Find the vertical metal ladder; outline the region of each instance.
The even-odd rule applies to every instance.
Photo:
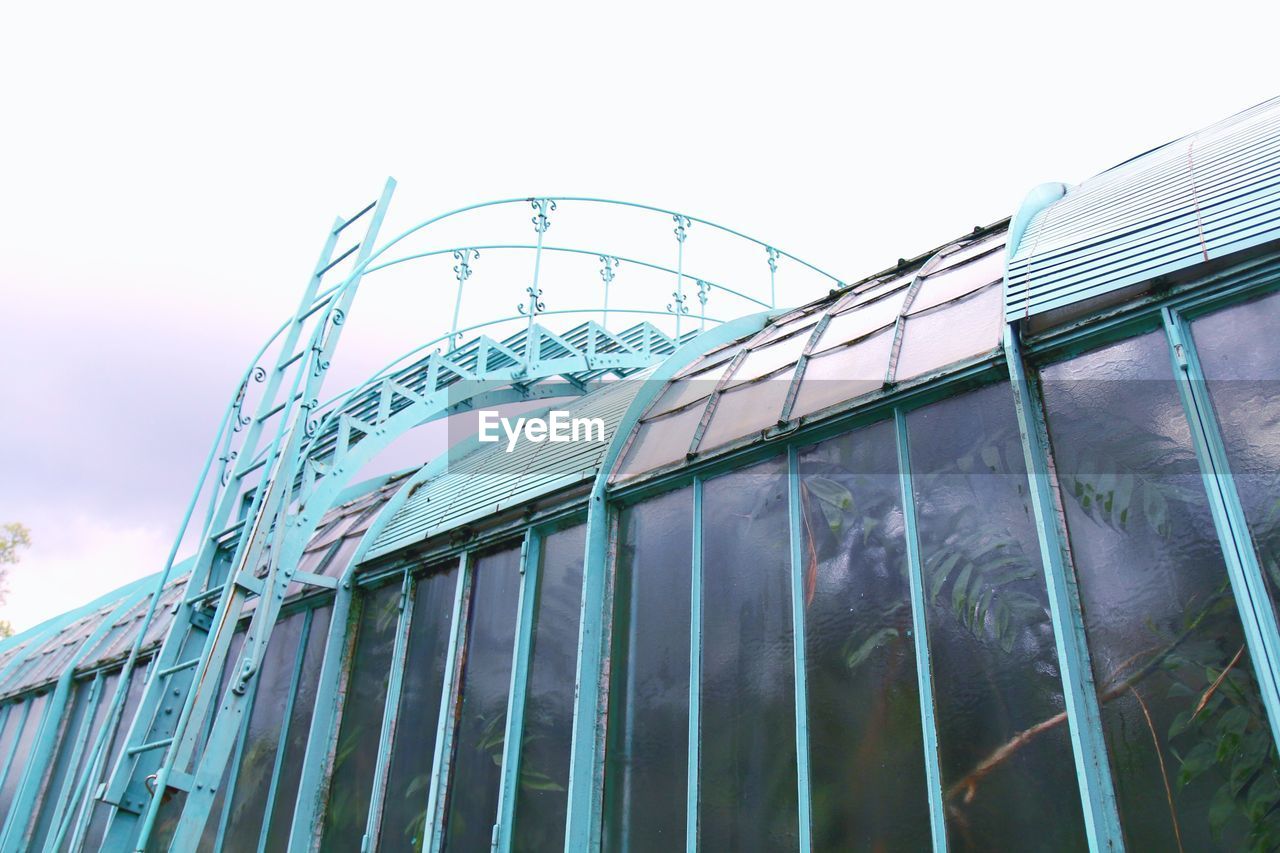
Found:
[[[380,197],[354,216],[334,223],[298,307],[282,336],[274,367],[269,372],[255,367],[252,379],[265,384],[253,417],[242,419],[238,406],[244,398],[244,385],[231,412],[231,428],[246,433],[235,453],[224,450],[220,485],[215,483],[203,534],[184,595],[155,662],[118,758],[97,798],[115,806],[102,844],[104,850],[154,849],[161,845],[151,838],[159,820],[172,827],[180,816],[188,840],[193,822],[203,827],[253,692],[249,688],[258,672],[288,585],[298,582],[332,587],[332,579],[300,573],[280,560],[298,490],[312,475],[301,458],[318,395],[360,278],[361,265],[370,256],[396,183],[389,178]],[[256,605],[225,692],[219,695],[220,682],[238,620],[251,600]],[[340,236],[359,221],[365,225],[364,235],[355,245],[334,257]],[[353,272],[338,285],[321,286],[327,274],[354,255]],[[260,470],[260,481],[249,491],[245,481]],[[116,691],[129,689],[123,678]],[[218,715],[209,721],[216,702]]]

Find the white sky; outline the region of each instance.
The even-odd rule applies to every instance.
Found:
[[[0,376],[0,520],[28,523],[36,543],[12,574],[1,615],[22,629],[160,567],[228,392],[254,347],[291,308],[331,220],[375,195],[387,174],[400,180],[392,216],[399,226],[480,199],[576,193],[649,202],[734,225],[853,280],[1009,213],[1032,186],[1048,180],[1074,181],[1278,93],[1274,11],[1243,4],[1091,4],[923,5],[643,4],[539,4],[203,4],[9,4],[0,33],[0,291]],[[436,333],[453,291],[447,297],[384,315],[402,333],[417,320]]]

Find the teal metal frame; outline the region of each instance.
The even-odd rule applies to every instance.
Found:
[[[1059,513],[1060,502],[1051,468],[1047,434],[1039,398],[1032,393],[1023,359],[1020,337],[1015,324],[1005,326],[1005,354],[1009,370],[1030,489],[1030,493],[1062,681],[1064,700],[1083,808],[1086,833],[1092,853],[1125,849],[1114,788],[1111,778],[1094,678],[1084,631],[1083,618],[1066,539]]]
[[[808,725],[808,702],[806,652],[804,568],[803,552],[804,542],[802,483],[797,445],[791,443],[787,449],[788,512],[791,571],[791,596],[793,627],[793,644],[798,802],[799,853],[809,853],[812,847],[812,826],[811,782]]]
[[[703,566],[703,479],[695,476],[692,487],[692,540],[690,580],[690,640],[688,700],[688,758],[686,784],[686,850],[691,853],[698,849],[700,766],[702,643],[703,622],[702,616]]]
[[[934,850],[945,853],[948,845],[934,703],[934,694],[927,622],[927,601],[925,595],[924,569],[918,530],[906,415],[900,408],[894,412],[898,468],[903,511],[916,666],[931,829]]]

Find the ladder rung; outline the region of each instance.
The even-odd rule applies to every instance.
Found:
[[[336,589],[338,585],[337,579],[324,575],[308,572],[298,571],[293,576],[293,580],[304,584],[332,589]]]
[[[283,410],[285,406],[300,399],[304,395],[300,392],[294,394],[290,400],[279,403],[259,418],[260,422],[266,421]],[[282,365],[282,369],[290,364],[298,358],[301,358],[305,351],[301,351],[286,364]]]
[[[303,357],[307,351],[306,349],[297,351],[286,360],[279,363],[278,368],[279,370],[283,370],[295,363]]]
[[[325,266],[317,275],[322,276],[331,269],[339,264],[353,253],[358,250],[361,244],[357,243],[344,252],[338,257]]]
[[[132,747],[127,750],[127,755],[132,756],[145,752],[166,747],[173,743],[173,738],[167,738],[160,740],[151,742]]]
[[[203,603],[220,595],[224,589],[226,585],[218,585],[185,600],[183,603],[189,606]]]
[[[170,667],[160,670],[158,677],[165,677],[190,668],[194,667],[200,662],[200,658],[196,658],[181,662]]]
[[[245,519],[241,519],[218,533],[212,536],[211,539],[216,542],[231,534],[238,532],[245,525],[246,521]]]
[[[355,222],[375,207],[377,203],[377,199],[367,205],[357,213],[336,227],[332,233],[336,235]]]
[[[190,793],[194,784],[194,779],[192,775],[175,769],[171,770],[166,783],[167,787]]]
[[[251,593],[260,596],[263,590],[263,581],[250,574],[242,573],[235,580],[235,584]]]
[[[266,464],[267,458],[263,457],[242,471],[238,472],[236,476],[238,480],[241,480],[253,472],[262,467]]]

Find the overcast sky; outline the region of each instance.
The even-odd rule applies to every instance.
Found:
[[[580,194],[646,201],[730,224],[853,279],[1011,213],[1028,189],[1047,180],[1075,181],[1280,92],[1272,20],[1260,5],[1092,4],[953,4],[631,4],[430,4],[137,4],[9,4],[0,34],[3,122],[0,138],[0,363],[5,387],[0,430],[0,519],[30,526],[34,545],[11,574],[1,615],[22,629],[160,567],[230,389],[254,347],[290,310],[334,215],[353,212],[392,174],[401,182],[392,211],[400,226],[476,200],[549,194]],[[448,296],[419,309],[426,330],[448,309]]]

